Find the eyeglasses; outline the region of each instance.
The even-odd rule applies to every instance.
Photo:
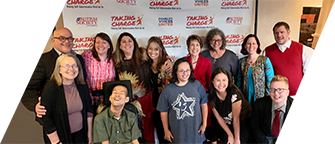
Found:
[[[222,39],[215,39],[217,40],[213,39],[209,41],[213,42],[211,43],[217,43],[215,42],[221,43],[222,41]]]
[[[281,93],[285,91],[285,90],[289,90],[284,88],[280,88],[274,89],[276,88],[270,88],[270,92],[275,93],[277,91],[279,93]]]
[[[78,65],[75,65],[75,64],[71,66],[69,65],[59,66],[62,67],[65,69],[70,69],[68,68],[72,67],[72,69],[78,69]]]
[[[67,38],[63,36],[58,36],[60,37],[54,37],[52,38],[59,39],[60,42],[65,42],[63,41],[68,40],[69,42],[73,42],[74,40],[74,38],[70,36],[71,37],[67,37]]]
[[[182,73],[186,73],[184,72],[188,73],[192,70],[189,69],[185,71],[184,70],[180,70],[176,72]]]

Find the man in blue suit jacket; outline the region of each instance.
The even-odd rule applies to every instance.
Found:
[[[292,104],[293,100],[289,95],[289,89],[288,81],[286,77],[279,75],[275,75],[271,81],[270,88],[270,96],[266,96],[262,98],[256,100],[253,110],[251,118],[251,127],[254,134],[255,138],[258,143],[263,143],[270,144],[275,143],[278,136],[280,130],[283,125],[290,108]],[[276,120],[276,112],[274,111],[278,111],[279,118]],[[278,125],[276,129],[276,121]]]
[[[45,85],[49,80],[52,73],[54,69],[56,60],[57,59],[59,55],[71,53],[77,56],[77,57],[80,61],[83,68],[85,67],[83,57],[78,54],[77,54],[72,50],[73,46],[73,41],[74,39],[70,30],[66,28],[58,28],[53,32],[53,36],[52,40],[54,47],[54,48],[50,50],[50,51],[43,54],[42,55],[34,71],[21,100],[22,104],[30,111],[35,111],[35,106],[38,104],[39,107],[38,97],[39,98],[43,90]],[[84,76],[86,81],[86,73],[85,69],[83,69]]]

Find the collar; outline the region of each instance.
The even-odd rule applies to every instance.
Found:
[[[116,118],[114,114],[110,109],[111,108],[108,108],[109,118],[112,118],[116,120],[120,120],[125,114],[125,111],[123,110],[122,109],[121,116],[120,118]]]
[[[285,113],[286,111],[286,105],[288,104],[286,104],[281,108],[280,109],[281,111]],[[276,110],[277,109],[274,103],[272,103],[272,112]]]
[[[54,49],[59,56],[63,54],[54,47],[53,49]],[[70,53],[76,56],[76,52],[72,50],[71,51]]]
[[[292,42],[290,38],[285,44],[281,45],[277,43],[276,43],[279,49],[283,52],[288,48],[290,48]]]

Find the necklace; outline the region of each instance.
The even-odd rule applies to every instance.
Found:
[[[196,64],[198,62],[196,61],[191,64]]]

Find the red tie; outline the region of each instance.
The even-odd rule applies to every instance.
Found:
[[[280,110],[275,110],[275,117],[273,121],[272,130],[272,134],[274,137],[278,137],[280,129]]]

